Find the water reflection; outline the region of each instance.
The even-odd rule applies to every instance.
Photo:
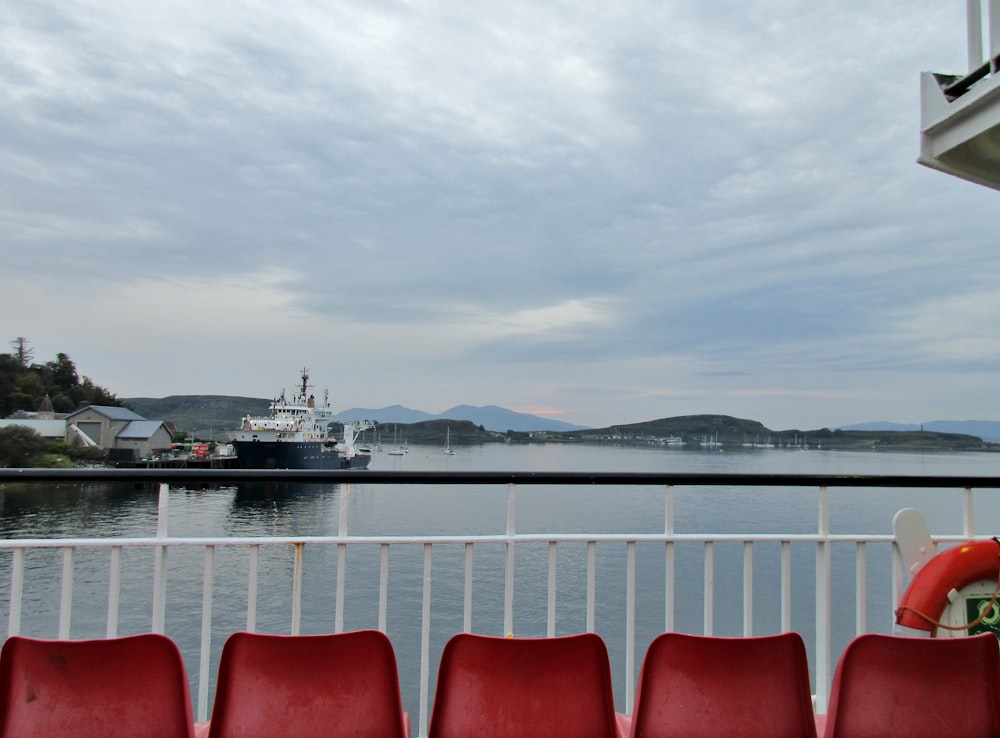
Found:
[[[98,483],[76,484],[50,483],[42,485],[14,483],[0,485],[0,534],[5,538],[42,538],[88,536],[134,536],[155,534],[158,492],[157,485],[125,483]]]

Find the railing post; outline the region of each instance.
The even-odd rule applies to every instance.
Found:
[[[703,585],[704,591],[703,634],[711,637],[714,633],[714,543],[707,540],[704,544],[704,581]]]
[[[674,535],[674,510],[675,494],[673,485],[667,485],[665,489],[665,521],[664,528],[667,539],[665,543],[665,607],[664,628],[665,632],[672,632],[675,628],[675,599],[674,595],[675,581],[675,542],[669,539]]]
[[[984,59],[983,46],[982,5],[981,0],[967,0],[967,71],[972,72],[982,64]]]
[[[424,555],[423,584],[421,619],[420,672],[420,688],[419,736],[427,736],[429,717],[428,711],[429,699],[430,642],[431,584],[432,558],[432,544],[424,543]]]
[[[199,678],[197,720],[204,721],[208,719],[208,700],[211,645],[211,630],[213,606],[214,574],[214,556],[215,548],[212,544],[205,547],[202,601],[202,626],[200,650]]]
[[[11,585],[11,595],[8,628],[8,636],[17,635],[20,631],[23,597],[25,549],[21,547],[14,549],[12,560]]]
[[[548,561],[548,582],[547,605],[547,624],[546,633],[547,637],[554,637],[556,632],[557,574],[557,543],[554,541],[550,541],[548,547],[549,554]]]
[[[988,10],[989,20],[989,43],[991,66],[991,72],[996,73],[1000,70],[1000,41],[1000,0],[989,0]]]
[[[118,622],[120,595],[121,557],[122,546],[112,546],[109,567],[109,585],[108,608],[106,631],[106,638],[116,637],[118,632]]]
[[[74,547],[65,547],[63,551],[63,562],[58,639],[69,639],[72,608]]]
[[[382,633],[387,633],[387,615],[388,593],[389,565],[389,544],[380,544],[380,551],[379,601],[378,615],[379,629]]]
[[[256,613],[258,589],[259,550],[260,546],[255,544],[250,547],[249,555],[248,570],[247,613],[246,626],[248,632],[256,632]]]
[[[989,49],[990,47],[991,70],[994,74],[1000,72],[1000,0],[989,0],[990,36]]]
[[[337,578],[335,594],[335,614],[334,633],[342,633],[344,626],[344,615],[346,584],[346,555],[347,545],[341,542],[337,547]],[[348,536],[348,504],[351,488],[350,483],[345,483],[340,490],[339,503],[339,518],[338,535],[343,538]]]
[[[300,635],[301,617],[302,581],[303,575],[304,553],[305,543],[299,542],[294,544],[294,556],[292,590],[291,635]]]
[[[973,538],[975,534],[974,509],[973,490],[967,487],[963,489],[963,535],[969,539]]]
[[[753,636],[753,545],[752,541],[744,541],[744,566],[743,589],[744,601],[743,606],[744,610],[743,615],[743,636],[748,637]]]
[[[781,626],[782,632],[787,632],[792,629],[791,622],[791,541],[781,541]]]
[[[627,546],[626,617],[626,639],[625,678],[626,712],[632,713],[632,697],[634,693],[635,647],[636,595],[636,545],[635,541],[628,541]]]
[[[867,594],[866,590],[867,572],[867,547],[865,543],[859,541],[856,545],[856,581],[855,585],[856,597],[856,607],[855,630],[857,636],[867,631]]]
[[[596,541],[591,540],[587,542],[587,591],[586,614],[586,626],[587,632],[596,632],[595,610],[596,602]]]
[[[831,667],[831,648],[830,644],[831,630],[830,616],[831,604],[831,563],[829,533],[829,496],[827,487],[821,485],[819,489],[818,512],[818,537],[816,559],[816,694],[816,708],[819,713],[826,713],[828,699]]]
[[[154,548],[154,574],[153,593],[152,632],[163,634],[165,627],[166,591],[166,571],[167,549],[166,545],[160,545]],[[158,496],[157,531],[156,538],[165,540],[168,536],[168,525],[169,515],[168,511],[169,485],[160,482]]]
[[[472,543],[465,543],[465,552],[464,580],[463,603],[463,632],[470,633],[472,629],[473,574],[474,560],[474,547]]]
[[[507,524],[506,558],[504,596],[504,615],[503,630],[504,634],[514,634],[513,615],[514,583],[514,537],[516,533],[516,487],[511,482],[508,486]]]

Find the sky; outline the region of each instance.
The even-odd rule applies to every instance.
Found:
[[[758,420],[771,429],[809,429],[872,421],[999,420],[1000,194],[919,166],[919,73],[965,70],[965,3],[958,0],[861,1],[539,0],[287,0],[283,3],[225,0],[13,0],[0,10],[0,339],[28,338],[37,363],[68,353],[80,373],[122,398],[214,393],[270,398],[295,385],[302,367],[337,410],[398,404],[436,414],[458,404],[497,405],[593,428],[705,412]]]

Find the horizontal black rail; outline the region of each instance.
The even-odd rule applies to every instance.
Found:
[[[279,470],[160,468],[148,469],[92,468],[75,469],[9,468],[0,470],[0,483],[23,482],[90,482],[94,481],[152,483],[158,482],[223,484],[245,482],[286,482],[445,485],[474,484],[558,485],[630,485],[635,486],[666,485],[706,485],[808,487],[860,487],[1000,489],[1000,476],[856,475],[701,473],[470,471]]]

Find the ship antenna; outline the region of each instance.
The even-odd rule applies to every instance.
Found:
[[[301,395],[303,399],[307,397],[308,393],[308,369],[304,367],[301,373],[302,380],[302,384]]]

